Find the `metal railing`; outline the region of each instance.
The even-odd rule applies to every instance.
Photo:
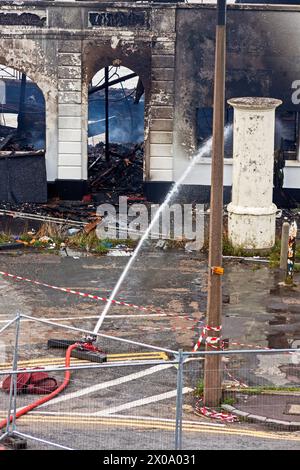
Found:
[[[260,410],[262,415],[270,412],[271,407],[275,415],[282,405],[268,394],[260,394],[263,389],[271,391],[299,389],[299,405],[300,401],[300,351],[296,349],[265,350],[261,349],[187,352],[168,349],[99,333],[98,337],[112,344],[122,345],[133,360],[120,359],[118,354],[105,363],[91,363],[74,358],[69,367],[64,367],[62,354],[44,358],[45,352],[37,349],[30,341],[28,330],[23,328],[22,322],[34,322],[34,328],[28,329],[39,333],[39,328],[56,327],[66,332],[92,333],[85,330],[22,314],[19,314],[0,329],[0,338],[5,335],[7,347],[7,362],[0,364],[0,380],[7,376],[11,377],[9,393],[0,392],[0,421],[6,418],[7,422],[0,436],[0,441],[16,436],[30,441],[31,448],[92,449],[185,449],[194,444],[201,447],[200,432],[215,432],[226,427],[224,422],[204,420],[197,412],[200,406],[203,383],[204,360],[206,355],[222,355],[223,404],[234,404],[237,408],[251,411],[251,396],[261,395]],[[24,365],[28,373],[42,371],[54,376],[61,382],[66,371],[71,371],[70,383],[64,392],[17,420],[17,413],[35,399],[32,395],[18,393],[17,380],[19,374],[24,373]],[[158,358],[144,360],[141,349]],[[218,409],[219,414],[225,411]]]

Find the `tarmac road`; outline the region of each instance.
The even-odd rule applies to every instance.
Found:
[[[167,363],[168,357],[159,352],[154,356],[151,350],[113,340],[102,339],[101,346],[111,355],[124,354],[124,359],[138,360],[138,354],[148,354],[148,359],[156,358],[161,364],[120,367],[73,373],[69,387],[56,401],[19,420],[18,425],[23,432],[73,448],[112,449],[172,449],[174,445],[174,429],[177,369]],[[167,253],[155,250],[149,251],[138,260],[119,295],[128,302],[156,309],[162,309],[162,313],[138,310],[122,306],[113,306],[103,326],[103,332],[157,346],[159,350],[165,348],[190,350],[198,335],[190,326],[203,317],[206,301],[206,260],[200,256],[177,251]],[[192,391],[202,374],[202,361],[189,363],[185,370],[184,421],[183,449],[300,449],[300,433],[283,434],[243,423],[223,426],[214,424],[196,415],[193,410],[194,397]],[[29,253],[18,256],[1,254],[1,270],[54,285],[107,296],[126,262],[125,258],[61,258],[55,255]],[[61,324],[92,329],[103,307],[101,303],[21,281],[16,281],[0,278],[0,327],[17,312],[49,319]],[[234,282],[235,292],[248,293],[249,305],[246,309],[242,299],[237,305],[225,306],[225,336],[230,332],[234,338],[266,345],[266,339],[258,325],[276,315],[263,311],[262,301],[273,282],[272,273],[264,267],[253,275],[252,268],[239,266],[236,272],[229,268],[229,283]],[[20,362],[21,366],[63,363],[63,352],[46,348],[48,337],[72,339],[78,335],[53,326],[23,321],[20,338]],[[0,364],[11,361],[14,342],[14,328],[0,335]],[[19,396],[18,407],[30,402],[33,396]],[[47,448],[45,444],[30,442],[30,448]],[[5,410],[6,399],[0,393],[0,410]],[[55,372],[55,376],[60,379],[63,373]],[[157,367],[151,374],[146,370]]]
[[[64,432],[59,441],[61,445],[70,446],[76,449],[121,450],[169,450],[174,448],[174,425],[159,420],[154,424],[139,418],[139,423],[135,424],[131,419],[109,418],[99,418],[95,421],[81,417],[74,417],[71,421],[69,416],[43,416],[38,412],[20,419],[18,427],[21,432],[33,435],[38,435],[32,431],[33,426],[37,430],[42,427],[47,430],[37,432],[39,436],[57,443],[57,429],[63,427]],[[182,450],[292,450],[300,450],[300,433],[287,434],[253,430],[243,426],[227,426],[223,428],[214,428],[200,421],[192,425],[188,423],[183,423],[183,435]],[[55,447],[51,446],[38,444],[38,448],[50,449]],[[30,448],[36,448],[36,443],[30,439]]]

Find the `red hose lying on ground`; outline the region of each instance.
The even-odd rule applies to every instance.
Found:
[[[26,414],[30,411],[44,403],[51,400],[66,388],[70,381],[71,371],[65,371],[65,375],[63,383],[55,390],[46,396],[43,397],[19,410],[16,414],[16,419]],[[66,352],[65,363],[65,367],[70,367],[70,359],[72,350],[76,348],[78,344],[74,344],[69,346]],[[8,421],[9,420],[5,419],[0,422],[0,430],[7,426]],[[14,416],[10,415],[10,424],[12,421]]]

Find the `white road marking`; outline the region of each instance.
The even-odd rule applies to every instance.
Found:
[[[108,315],[106,318],[120,319],[129,318],[159,317],[166,317],[166,314],[158,314],[152,313],[154,314],[139,314],[117,315],[119,314],[113,315]],[[53,321],[69,321],[76,320],[97,319],[100,317],[96,315],[94,316],[83,316],[63,317],[47,318],[48,320]],[[4,320],[0,320],[0,323],[5,323],[12,319],[10,318]],[[29,319],[22,319],[22,322],[33,322],[33,320]]]
[[[40,406],[43,407],[84,396],[97,391],[119,385],[145,376],[150,375],[159,371],[174,367],[174,364],[167,364],[165,365],[159,365],[134,373],[124,376],[105,382],[88,387],[87,387],[76,392],[72,392],[63,396],[58,397]]]
[[[98,412],[93,413],[93,416],[106,416],[125,410],[141,406],[171,398],[175,397],[177,394],[177,389],[171,391],[160,394],[155,395],[145,398],[129,402],[118,406],[105,409]],[[194,390],[188,387],[184,387],[182,391],[183,394],[189,393]]]

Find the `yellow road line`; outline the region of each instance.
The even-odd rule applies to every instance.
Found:
[[[107,355],[110,357],[123,357],[136,356],[140,356],[157,355],[163,355],[167,357],[166,353],[159,351],[153,351],[149,352],[142,352],[138,353],[134,352],[130,353],[123,353]]]
[[[122,420],[114,418],[86,418],[78,419],[77,417],[41,416],[31,416],[24,416],[20,418],[20,424],[40,423],[57,424],[83,425],[93,425],[91,426],[99,425],[131,427],[144,428],[157,428],[163,430],[175,431],[175,424],[158,421],[148,422],[140,420]],[[300,437],[296,437],[289,434],[284,435],[280,434],[269,433],[261,431],[254,431],[246,429],[230,428],[213,428],[209,426],[201,425],[195,423],[195,425],[183,423],[183,430],[189,432],[206,433],[241,436],[280,440],[293,441],[300,442]]]
[[[120,360],[141,360],[146,359],[151,360],[155,359],[168,360],[169,358],[165,352],[145,352],[143,353],[129,353],[115,354],[111,354],[107,356],[108,362],[114,362]],[[48,365],[63,365],[66,359],[62,358],[48,357],[50,358],[34,359],[21,361],[17,362],[20,367],[27,366]],[[85,359],[71,358],[71,364],[88,364],[93,363]],[[0,364],[0,369],[6,369],[11,368],[12,364],[13,363],[8,362]]]

